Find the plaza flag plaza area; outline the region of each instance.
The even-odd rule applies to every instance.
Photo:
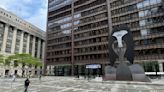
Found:
[[[149,83],[141,82],[136,82],[118,81],[101,81],[101,79],[102,78],[98,77],[95,79],[91,79],[89,80],[82,77],[78,78],[72,77],[52,77],[46,76],[48,77],[42,77],[40,81],[39,78],[30,78],[30,82],[31,82],[28,89],[28,92],[164,92],[164,80],[162,77],[160,80],[158,79],[151,80],[153,81]],[[23,92],[24,90],[24,84],[25,78],[18,78],[14,81],[16,82],[12,82],[12,78],[0,78],[0,92]]]

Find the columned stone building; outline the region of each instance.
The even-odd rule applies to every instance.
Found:
[[[54,75],[79,75],[77,74],[83,75],[88,74],[88,69],[86,69],[86,65],[101,65],[101,68],[97,69],[92,69],[91,74],[103,74],[103,70],[105,65],[109,64],[108,47],[108,36],[112,31],[113,28],[123,26],[128,26],[132,32],[135,46],[135,62],[152,61],[158,62],[160,67],[160,71],[163,71],[164,53],[164,4],[164,0],[49,0],[48,5],[48,16],[47,42],[45,64],[47,67],[48,73]]]
[[[9,55],[17,53],[25,53],[30,54],[34,57],[36,57],[42,61],[44,60],[44,56],[45,42],[45,32],[31,24],[18,17],[12,13],[5,10],[1,8],[0,9],[0,54],[5,55]],[[12,71],[11,72],[9,71],[13,69],[8,69],[11,67],[5,67],[5,68],[1,66],[0,71],[1,74],[4,74],[4,71],[8,70],[10,74]],[[7,68],[6,69],[6,70],[3,69]]]

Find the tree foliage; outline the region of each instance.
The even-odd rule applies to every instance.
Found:
[[[6,58],[2,55],[0,55],[0,63],[4,63],[4,58]]]
[[[6,59],[7,57],[3,55],[0,55],[0,63],[4,65],[10,65],[11,61],[8,60],[10,59]]]
[[[12,55],[7,58],[7,61],[16,61],[17,63],[21,63],[22,65],[33,66],[41,66],[42,65],[39,59],[36,58],[31,56],[30,54],[14,54],[16,55]]]

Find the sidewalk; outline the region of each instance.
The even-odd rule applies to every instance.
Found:
[[[101,83],[114,84],[124,84],[131,85],[129,84],[138,85],[150,85],[159,86],[157,85],[162,86],[164,86],[164,79],[163,78],[161,79],[151,79],[151,82],[145,82],[131,81],[116,81],[110,80],[112,81],[108,80],[110,81],[104,81],[103,82],[102,77],[97,77],[94,79],[90,79],[86,78],[86,79],[82,77],[78,77],[80,78],[75,78],[75,80],[88,81],[88,82],[97,83]]]

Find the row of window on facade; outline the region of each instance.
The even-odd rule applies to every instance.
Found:
[[[88,4],[75,8],[74,11],[76,12],[80,11],[91,8],[92,7],[102,4],[106,2],[106,0],[96,0]]]
[[[105,10],[106,10],[106,6],[100,6],[100,7],[86,11],[85,11],[80,14],[81,13],[74,14],[74,19],[79,18],[82,16],[90,15],[90,14],[98,12]],[[63,23],[70,21],[71,23],[72,17],[70,16],[66,17],[65,17],[56,21],[57,22],[54,22],[58,24]],[[54,24],[54,23],[51,23],[50,21],[49,26],[50,26]],[[76,22],[73,24],[78,24]]]
[[[56,43],[61,42],[67,41],[71,40],[71,37],[70,36],[66,36],[64,37],[60,37],[52,40],[48,40],[48,44]]]
[[[71,5],[65,5],[67,6],[63,6],[62,8],[50,11],[49,11],[48,15],[50,16],[56,13],[58,13],[66,10],[71,9]],[[50,5],[49,7],[51,7]]]
[[[154,49],[150,49],[149,51],[149,49],[145,50],[139,50],[135,51],[135,56],[138,57],[138,55],[151,55],[152,57],[152,53],[154,55],[160,55],[164,54],[163,51],[164,53],[164,49],[161,48],[161,49],[158,48],[157,50],[155,46],[154,45]],[[83,55],[77,56],[75,52],[75,60],[84,60],[99,59],[104,59],[108,57],[108,53],[106,51],[106,54],[94,54],[88,55],[90,54],[86,55]],[[71,60],[71,57],[60,57],[62,58],[58,57],[54,57],[53,59],[46,59],[49,60],[52,62],[69,61]],[[57,55],[59,55],[59,53],[65,53],[60,51],[59,51]],[[48,57],[49,55],[53,55],[54,54],[48,53]],[[67,52],[70,52],[70,50],[67,50]],[[84,48],[83,50],[85,50]]]
[[[135,41],[135,46],[140,46],[140,45],[151,45],[152,44],[152,45],[157,45],[157,43],[163,45],[164,44],[164,39],[162,37],[157,37],[157,38],[142,39],[142,40],[137,40]],[[76,45],[80,45],[81,46],[82,44],[91,44],[92,41],[93,41],[93,39],[85,40],[84,41],[75,42],[75,47]],[[53,48],[58,46],[61,46],[61,44],[59,45],[52,46]],[[96,39],[99,39],[99,38],[94,38],[96,42]],[[48,47],[48,49],[51,49],[51,47]],[[104,47],[105,49],[107,49],[107,47]],[[90,52],[90,50],[86,50],[86,51],[89,51]],[[95,51],[95,49],[92,50]],[[107,39],[107,36],[106,39]],[[81,48],[84,49],[84,48]],[[76,52],[76,49],[75,52]],[[65,45],[67,45],[65,44]],[[88,43],[87,42],[88,42]],[[94,42],[95,43],[95,42]],[[63,44],[64,45],[64,44]],[[69,46],[68,46],[69,47]],[[92,48],[92,47],[91,47]],[[80,48],[79,49],[80,49]],[[83,50],[82,50],[83,51]],[[84,50],[85,51],[85,50]]]
[[[104,59],[104,60],[108,58],[109,55],[105,53],[101,54],[97,54],[89,55],[75,56],[75,60],[91,60],[100,59]]]
[[[108,21],[106,20],[102,20],[104,21],[100,21],[95,23],[88,24],[83,26],[77,27],[79,28],[74,28],[76,33],[77,30],[78,31],[83,30],[92,29],[93,27],[93,29],[100,26],[107,25],[108,23]],[[60,30],[62,31],[58,30],[58,32],[50,34],[48,35],[51,37],[52,37],[64,34],[70,34],[71,32],[71,27],[70,30]],[[51,29],[54,30],[56,29]]]
[[[103,18],[107,17],[107,13],[102,13],[104,14],[101,14],[94,16],[86,18],[79,20],[74,21],[74,25],[77,25],[81,23],[84,23],[92,21],[99,20],[102,18]],[[67,24],[63,24],[59,26],[57,26],[52,29],[51,28],[51,32],[53,29],[55,31],[64,29],[68,28],[72,26],[72,23],[65,23]]]
[[[156,48],[156,47],[155,45],[153,49],[138,50],[135,51],[135,55],[137,56],[138,55],[145,55],[160,54],[164,54],[163,50],[164,52],[164,49],[162,48]],[[103,50],[107,51],[107,47],[109,46],[106,45],[100,45],[102,46],[89,47],[85,48],[81,48],[75,49],[75,52],[74,52],[76,56],[76,53],[83,53],[95,51],[99,51]],[[61,51],[49,52],[46,54],[49,56],[53,56],[56,55],[54,56],[58,55],[71,54],[71,50],[65,50]]]
[[[100,21],[95,23],[87,24],[89,25],[80,26],[78,31],[91,29],[92,28],[101,27],[99,26],[107,25],[108,24],[108,20],[102,20],[104,21]]]
[[[8,30],[8,34],[7,39],[5,52],[11,53],[12,44],[14,32],[14,28],[11,26],[9,26]],[[15,53],[19,53],[20,47],[20,43],[21,39],[22,31],[21,30],[17,30],[16,35],[15,49]],[[1,39],[0,43],[0,47],[2,47],[3,36],[4,34],[5,26],[4,25],[6,24],[0,23],[0,39],[1,37],[0,41]],[[23,39],[23,47],[22,52],[25,53],[26,53],[27,41],[28,33],[24,33],[23,31],[24,34]],[[32,54],[32,43],[33,39],[32,38],[30,41],[30,45],[31,44],[29,49]],[[33,37],[31,34],[31,38]],[[36,37],[37,40],[39,38]],[[37,41],[36,39],[36,44],[37,42]],[[34,52],[37,53],[37,51]],[[35,50],[37,49],[36,47]],[[37,44],[35,45],[37,46]]]
[[[102,18],[106,18],[107,17],[107,13],[103,13],[101,14],[100,14],[93,16],[81,19],[80,22],[80,23],[84,23],[93,21],[98,20]]]
[[[59,62],[71,61],[71,57],[63,57],[61,58],[50,58],[46,60],[48,63]],[[67,62],[70,63],[72,62]]]
[[[97,35],[104,34],[108,34],[108,28],[105,28],[103,29],[91,31],[84,33],[75,35],[75,39],[83,37],[87,37]],[[107,41],[107,37],[97,37],[99,38],[95,38],[91,39],[78,42],[75,43],[75,45],[79,45],[77,44],[81,45],[85,43],[86,44],[98,42],[103,42]],[[70,36],[66,36],[64,37],[58,38],[51,40],[48,41],[48,44],[57,43],[68,41],[72,40],[71,39],[71,37]]]
[[[91,18],[85,18],[79,21],[79,20],[74,21],[74,25],[77,25],[81,23],[85,23],[87,19],[87,23],[88,22],[91,20],[89,19],[93,20],[102,18],[107,17],[107,16],[106,12],[105,14],[102,14],[90,17]],[[106,6],[100,6],[100,7],[87,11],[85,11],[85,12],[80,14],[78,13],[74,15],[75,20],[76,18],[80,18],[81,16],[81,14],[85,14],[83,15],[88,14],[88,15],[91,14],[92,11],[93,13],[96,12],[104,10],[104,7]],[[50,31],[54,31],[67,28],[72,26],[72,23],[68,23],[64,24],[63,24],[59,26],[57,26],[50,30]],[[71,16],[69,17],[64,17],[64,18],[59,20],[54,23],[58,25],[61,23],[67,22],[70,21],[71,22],[72,18]],[[55,24],[50,22],[49,25],[50,26]]]
[[[111,11],[112,15],[114,15],[127,12],[134,11],[138,9],[141,9],[145,7],[149,7],[149,9],[151,5],[152,8],[152,5],[160,4],[161,2],[161,0],[156,0],[158,1],[154,0],[150,0],[151,1],[150,2],[149,1],[149,0],[144,1],[136,4],[135,4],[128,6],[117,9],[113,10],[112,9],[112,13]],[[148,3],[146,2],[149,2],[150,3]],[[152,10],[148,10],[150,11]]]
[[[76,50],[76,47],[74,51],[75,55],[77,53],[85,53],[89,52],[102,51],[106,51],[108,47],[108,45],[98,45],[100,46],[96,46],[81,48],[77,48]],[[54,56],[58,55],[62,55],[71,54],[71,50],[61,50],[63,51],[58,51],[48,52],[47,55],[49,56],[53,56],[56,55]]]
[[[93,9],[82,12],[81,15],[82,17],[90,15],[96,13],[106,10],[107,10],[107,6],[105,5],[101,6],[100,6]]]
[[[53,56],[62,55],[71,54],[71,50],[61,50],[63,51],[58,51],[48,52],[47,55],[49,56]]]
[[[75,53],[86,53],[98,51],[106,51],[108,49],[108,45],[107,44],[105,45],[101,45],[89,47],[82,48],[78,48],[76,49],[75,47],[74,52]]]
[[[141,58],[142,58],[143,55],[145,59],[147,59],[151,57],[151,56],[155,56],[155,57],[152,57],[154,60],[155,58],[156,57],[156,59],[160,59],[158,58],[163,56],[160,55],[163,55],[164,49],[162,48],[157,48],[159,49],[154,49],[140,50],[135,51],[135,59],[137,59],[137,60]],[[108,53],[105,53],[101,54],[93,54],[89,55],[88,53],[88,55],[84,55],[76,56],[76,53],[74,57],[75,61],[78,60],[91,60],[100,59],[104,59],[104,60],[109,58],[109,57]],[[51,62],[56,62],[67,61],[71,61],[71,57],[60,57],[62,58],[57,57],[59,58],[56,58],[46,59]]]
[[[49,3],[49,5],[48,10],[51,11],[56,10],[64,6],[70,5],[72,2],[72,0],[56,0]]]
[[[150,20],[153,22],[153,21],[157,21],[158,22],[159,21],[160,23],[160,19],[162,22],[164,20],[163,17],[164,16],[158,16],[161,14],[153,11],[153,15],[151,11],[151,14],[149,11],[149,14],[147,10],[143,11],[140,11],[139,13],[135,13],[123,16],[119,17],[112,18],[112,22],[115,23],[119,22],[130,21],[131,19],[135,20],[136,19],[140,19],[140,20],[144,19],[147,20],[145,19]],[[156,17],[153,16],[157,15],[156,16]],[[155,7],[154,9],[156,9]]]
[[[78,60],[94,60],[92,61],[99,59],[105,60],[106,59],[107,61],[108,56],[109,55],[105,53],[103,54],[98,54],[88,55],[74,56],[75,61]],[[67,61],[71,61],[71,57],[63,57],[61,58],[55,58],[47,59],[47,61],[52,62],[56,62]]]
[[[145,46],[148,45],[159,45],[157,44],[161,45],[159,44],[164,45],[164,41],[163,37],[159,37],[157,38],[152,38],[140,40],[136,40],[135,42],[135,46],[139,46],[142,45],[140,46],[145,45]]]
[[[67,48],[71,47],[71,42],[67,43],[65,43],[57,45],[50,46],[49,45],[47,49],[49,50],[53,50],[51,49],[56,50],[62,48]]]
[[[145,38],[148,36],[153,35],[151,36],[155,35],[159,35],[159,37],[162,33],[163,35],[164,33],[163,29],[164,31],[164,26],[159,27],[149,28],[133,31],[135,32],[131,32],[133,33],[133,37],[140,37],[141,36]]]
[[[139,58],[142,56],[146,58],[147,55],[149,57],[152,56],[152,59],[156,59],[154,58],[159,59],[159,57],[163,56],[164,52],[164,49],[162,48],[153,48],[155,49],[150,49],[140,50],[136,50],[135,53],[136,58]],[[155,47],[155,46],[154,45],[154,47]],[[137,56],[138,56],[139,57],[137,57]],[[154,56],[156,57],[153,57]]]
[[[101,28],[103,29],[94,30],[90,30],[90,31],[78,34],[76,34],[74,35],[75,39],[86,37],[98,35],[103,34],[108,34],[108,30],[110,29],[106,28]]]
[[[87,5],[82,6],[74,9],[75,13],[78,11],[85,10],[83,9],[88,9],[89,7],[93,7],[93,6],[101,4],[105,2],[105,0],[97,0]],[[49,17],[49,21],[50,21],[54,19],[55,19],[66,16],[67,15],[71,15],[71,10],[69,11],[67,11],[58,15],[51,17]]]
[[[107,42],[108,41],[108,37],[106,36],[102,37],[98,37],[90,39],[79,41],[75,42],[75,46],[81,46],[91,44],[95,44],[101,42]]]
[[[152,17],[145,19],[138,20],[134,22],[128,23],[124,23],[130,28],[137,28],[145,26],[154,25],[159,23],[163,23],[164,21],[164,16],[155,16],[157,17]],[[118,27],[120,25],[115,24],[117,25],[114,25],[114,27]]]
[[[143,0],[138,3],[137,4],[137,8],[141,8],[152,5],[157,4],[162,2],[162,0]],[[118,0],[116,1],[115,1],[110,4],[111,5],[111,9],[112,8],[123,5],[128,3],[135,2],[137,1],[135,0]]]

